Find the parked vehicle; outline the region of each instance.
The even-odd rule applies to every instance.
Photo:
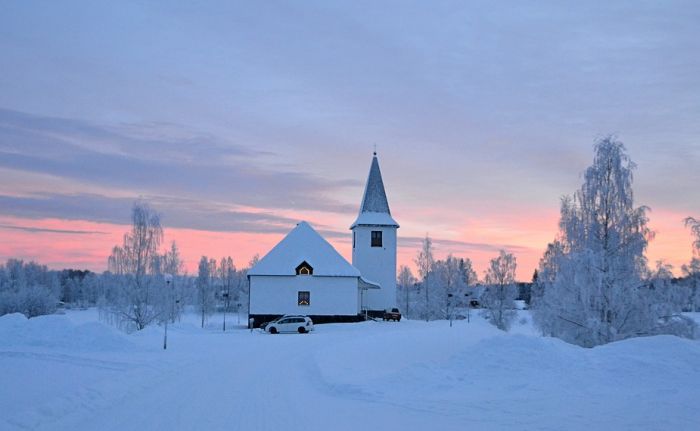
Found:
[[[397,322],[401,320],[401,314],[398,308],[393,308],[390,310],[386,310],[383,316],[383,320],[386,321],[392,320],[397,321]]]
[[[307,333],[314,330],[313,321],[307,316],[284,316],[276,320],[270,322],[265,325],[263,329],[270,334],[285,333],[295,332],[302,333]]]

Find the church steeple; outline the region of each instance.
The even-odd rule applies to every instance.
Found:
[[[382,314],[384,310],[396,306],[396,271],[397,235],[398,223],[392,218],[375,149],[373,156],[367,181],[358,217],[351,227],[353,237],[352,263],[361,273],[363,278],[379,285],[380,289],[368,291],[363,295],[362,308]]]
[[[385,190],[379,165],[377,155],[375,150],[373,156],[369,173],[358,217],[351,227],[352,228],[358,225],[382,225],[399,227],[396,221],[392,218]]]
[[[360,210],[360,212],[374,212],[391,214],[389,207],[376,153],[374,152],[370,170]]]

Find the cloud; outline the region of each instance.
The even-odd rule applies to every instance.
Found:
[[[96,234],[101,235],[106,235],[108,232],[96,231],[72,230],[56,229],[42,228],[27,226],[18,226],[12,225],[0,224],[0,229],[5,229],[16,230],[33,233],[57,233],[62,234],[85,235],[92,235]]]
[[[142,197],[161,215],[161,222],[165,228],[182,228],[199,230],[231,232],[274,233],[286,233],[299,221],[263,211],[253,212],[236,210],[226,205],[200,202],[184,198],[176,198],[157,196]],[[71,194],[43,193],[29,196],[18,196],[0,195],[0,206],[4,215],[37,219],[49,217],[72,220],[86,220],[118,224],[129,224],[131,211],[135,199],[127,198],[115,198],[94,194]]]
[[[528,252],[533,250],[532,248],[519,245],[507,244],[492,244],[473,242],[436,238],[431,238],[434,248],[438,249],[445,249],[453,253],[466,252],[492,252],[496,253],[502,249],[511,252],[519,253],[520,252]],[[405,237],[399,236],[398,241],[400,247],[419,249],[424,239],[423,237]]]
[[[153,123],[149,125],[104,127],[83,121],[38,116],[0,109],[0,167],[46,174],[143,194],[186,197],[195,200],[214,200],[225,203],[263,208],[308,209],[341,213],[348,213],[356,210],[354,205],[345,204],[331,197],[338,191],[361,184],[356,180],[331,180],[302,173],[264,169],[255,158],[261,154],[205,135],[195,135],[168,124]]]

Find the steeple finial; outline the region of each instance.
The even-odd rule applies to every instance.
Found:
[[[377,154],[377,146],[375,142],[373,145],[374,148],[373,152],[373,156],[376,156]]]

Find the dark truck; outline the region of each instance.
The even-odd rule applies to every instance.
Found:
[[[386,321],[392,320],[397,321],[397,322],[401,320],[401,313],[400,313],[398,308],[392,308],[389,312],[389,310],[384,311],[383,320]]]

